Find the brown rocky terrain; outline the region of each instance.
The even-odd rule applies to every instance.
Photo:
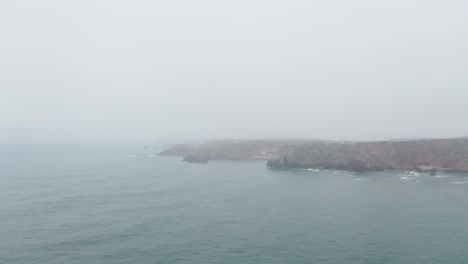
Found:
[[[184,156],[184,161],[191,162],[205,163],[210,160],[223,159],[259,159],[268,160],[267,166],[273,168],[301,168],[334,169],[352,171],[404,170],[461,172],[468,172],[468,138],[454,138],[448,139],[412,140],[368,142],[350,142],[287,140],[278,141],[256,140],[234,140],[214,141],[199,145],[177,145],[160,153],[159,155],[169,155]]]
[[[305,168],[328,169],[335,169],[351,171],[374,171],[390,169],[395,170],[442,171],[455,172],[468,172],[468,138],[456,138],[454,139],[442,139],[399,141],[365,142],[352,142],[348,143],[328,142],[318,142],[291,146],[283,146],[274,158],[268,161],[267,166],[274,168]]]

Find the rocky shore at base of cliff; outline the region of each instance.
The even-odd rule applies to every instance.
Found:
[[[183,144],[174,146],[158,154],[161,155],[183,156],[185,162],[205,163],[210,160],[231,159],[254,159],[267,160],[267,166],[271,168],[300,168],[331,169],[351,171],[409,170],[433,172],[437,171],[454,172],[468,172],[468,138],[454,138],[448,139],[412,140],[366,142],[320,141],[292,140],[288,141],[282,140],[232,140],[214,141],[198,145]]]

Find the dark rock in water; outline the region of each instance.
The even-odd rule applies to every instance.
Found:
[[[437,170],[434,168],[433,168],[430,173],[431,176],[436,176]]]

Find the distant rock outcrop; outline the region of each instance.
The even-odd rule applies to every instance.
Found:
[[[204,163],[210,160],[235,159],[254,159],[267,160],[275,156],[282,146],[303,143],[305,141],[293,140],[289,141],[271,140],[272,141],[264,140],[224,140],[220,141],[213,141],[196,146],[192,145],[176,145],[158,154],[159,155],[184,156],[184,161],[191,162]]]
[[[158,155],[163,156],[183,156],[190,155],[196,149],[196,145],[184,144],[177,144],[179,145],[175,145],[159,153],[158,154]]]

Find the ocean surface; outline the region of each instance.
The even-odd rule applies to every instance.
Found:
[[[178,157],[161,157],[153,155],[158,149],[134,146],[1,146],[0,157],[0,264],[36,263],[172,263],[370,263],[468,263],[468,174],[440,174],[435,177],[425,174],[409,174],[399,171],[371,173],[352,173],[341,171],[290,170],[274,170],[266,168],[264,161],[211,161],[207,164],[183,164]]]

